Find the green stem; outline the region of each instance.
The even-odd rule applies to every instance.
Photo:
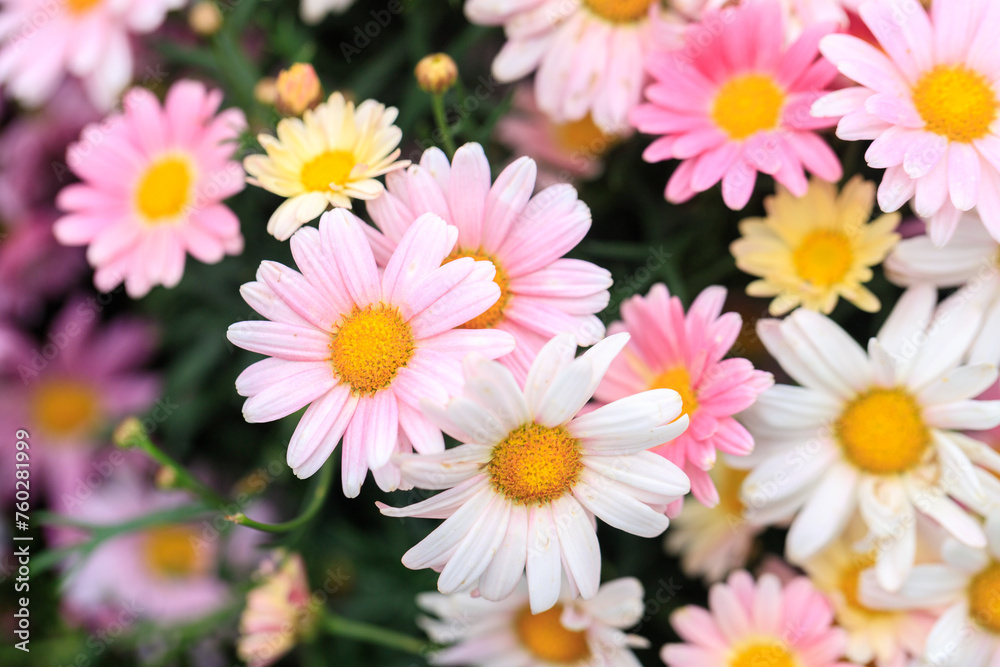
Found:
[[[226,499],[209,487],[191,475],[183,466],[157,447],[143,430],[138,420],[134,418],[128,418],[117,428],[115,435],[115,440],[118,445],[124,448],[137,447],[162,466],[168,469],[174,477],[173,485],[179,488],[184,488],[198,496],[202,501],[211,506],[220,507],[227,504]]]
[[[434,115],[438,130],[441,132],[445,146],[449,159],[453,157],[456,150],[455,144],[451,129],[447,122],[445,111],[443,94],[435,94],[431,96]]]
[[[306,524],[316,515],[323,505],[328,494],[333,476],[333,459],[331,456],[326,462],[321,469],[314,485],[308,504],[299,516],[286,522],[275,524],[261,523],[248,518],[244,514],[240,513],[226,518],[237,524],[270,533],[282,533],[294,530]]]
[[[322,621],[322,626],[325,631],[333,635],[383,646],[416,655],[425,655],[431,648],[430,644],[414,637],[365,623],[351,620],[326,611]]]

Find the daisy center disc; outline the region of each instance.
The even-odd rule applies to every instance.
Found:
[[[531,422],[511,431],[506,438],[493,448],[492,457],[487,467],[493,487],[511,501],[521,504],[540,504],[552,501],[562,496],[576,484],[583,466],[580,445],[563,427],[549,428]]]
[[[83,432],[93,425],[99,414],[98,402],[94,393],[88,386],[77,382],[60,380],[48,382],[41,386],[34,397],[32,407],[33,421],[41,430],[56,436],[67,436]]]
[[[998,602],[1000,598],[1000,563],[994,562],[971,579],[968,590],[970,616],[980,625],[993,633],[1000,634],[1000,606]]]
[[[839,589],[844,599],[845,604],[856,611],[862,612],[869,617],[886,615],[892,613],[869,608],[860,601],[859,592],[859,585],[861,573],[875,564],[875,558],[865,555],[852,559],[843,569],[840,576]]]
[[[185,578],[201,574],[207,570],[208,564],[204,554],[199,548],[196,529],[186,526],[171,525],[159,527],[149,530],[144,537],[143,548],[143,557],[146,565],[153,574],[162,579],[174,579]]]
[[[354,394],[370,396],[387,387],[396,376],[399,369],[408,363],[415,349],[412,329],[403,319],[397,308],[383,303],[369,305],[362,309],[356,308],[342,320],[331,342],[331,353],[330,360],[339,378],[350,385]]]
[[[715,98],[711,111],[711,116],[717,126],[721,129],[733,140],[745,139],[761,131],[772,130],[778,126],[785,101],[785,93],[771,76],[760,74],[744,74],[733,78],[721,86]]]
[[[657,376],[651,385],[649,389],[671,389],[679,394],[683,403],[682,410],[683,414],[693,415],[699,405],[695,391],[691,387],[690,375],[685,367],[677,367],[666,371]]]
[[[503,318],[504,310],[510,298],[507,275],[500,264],[491,256],[481,251],[467,251],[458,249],[444,259],[443,265],[457,259],[469,256],[478,261],[492,261],[496,270],[494,281],[500,289],[500,297],[488,310],[457,328],[464,329],[483,329],[494,328]]]
[[[187,161],[178,157],[168,157],[153,163],[147,170],[141,179],[136,191],[136,207],[148,222],[155,223],[180,215],[189,202],[193,180],[191,169]]]
[[[628,23],[640,21],[648,15],[649,9],[657,0],[584,0],[584,6],[600,18],[613,23]]]
[[[604,134],[596,125],[589,114],[580,120],[559,124],[553,127],[555,141],[564,151],[573,155],[598,156],[604,153],[610,146],[613,139]]]
[[[791,255],[798,276],[818,287],[828,287],[841,281],[851,268],[854,259],[852,245],[846,235],[838,231],[826,230],[816,230],[807,235]]]
[[[70,13],[77,14],[77,15],[86,13],[101,3],[103,0],[66,0],[66,6]]]
[[[799,667],[800,665],[794,654],[777,641],[765,640],[746,646],[735,653],[729,661],[729,667],[759,667],[763,666],[772,667]]]
[[[576,631],[565,628],[561,622],[563,604],[558,604],[548,610],[532,615],[528,606],[521,610],[515,620],[517,636],[528,651],[541,661],[558,664],[575,664],[590,657],[590,652],[585,631]]]
[[[350,151],[336,150],[325,152],[304,164],[299,178],[307,191],[328,191],[333,183],[342,186],[346,184],[356,163],[354,154]]]
[[[718,467],[720,479],[717,485],[719,496],[719,508],[731,517],[742,517],[745,510],[740,493],[743,482],[749,474],[750,470],[739,470],[731,468]]]
[[[859,468],[872,474],[892,474],[906,471],[921,462],[930,445],[931,439],[930,433],[922,418],[920,407],[909,393],[900,389],[874,389],[850,402],[836,422],[833,430],[847,458]]]
[[[964,66],[940,65],[923,74],[913,89],[913,102],[921,118],[925,121],[927,130],[943,136],[952,141],[966,143],[987,136],[991,125],[997,118],[998,105],[995,91],[987,79],[980,73]]]

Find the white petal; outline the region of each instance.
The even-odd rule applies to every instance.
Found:
[[[479,591],[485,599],[493,601],[503,600],[513,592],[522,578],[524,571],[527,554],[528,510],[525,505],[511,505],[510,515],[504,537],[493,559],[480,576]]]
[[[845,463],[838,463],[827,471],[807,502],[794,521],[788,533],[786,548],[790,561],[798,563],[802,563],[821,551],[840,535],[854,514],[856,500],[857,470]]]
[[[528,548],[526,562],[526,569],[529,593],[529,601],[531,612],[537,614],[550,609],[559,599],[562,577],[561,557],[557,530],[549,505],[541,505],[530,509],[528,525]]]

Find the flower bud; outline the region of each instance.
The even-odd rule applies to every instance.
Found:
[[[445,53],[437,53],[426,56],[419,61],[415,69],[415,75],[421,88],[428,93],[439,94],[446,92],[454,85],[458,77],[458,69],[454,60]]]
[[[188,16],[189,25],[196,34],[207,37],[213,35],[221,28],[223,21],[223,16],[218,6],[214,0],[201,0],[193,5],[190,10]]]
[[[289,68],[280,72],[277,78],[276,85],[277,98],[275,104],[280,113],[291,116],[301,116],[306,110],[314,108],[323,101],[323,89],[318,77],[312,65],[305,63],[295,63]]]

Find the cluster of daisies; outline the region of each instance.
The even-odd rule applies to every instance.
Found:
[[[52,234],[64,246],[84,246],[98,290],[124,289],[134,299],[181,282],[188,255],[209,265],[243,252],[241,222],[224,202],[250,184],[280,197],[266,230],[289,247],[294,266],[265,260],[239,292],[259,317],[229,326],[232,344],[263,356],[235,378],[246,422],[269,422],[297,415],[286,464],[301,479],[338,460],[343,495],[356,498],[370,476],[381,492],[420,489],[418,503],[377,506],[385,517],[419,517],[441,522],[400,557],[405,568],[438,572],[438,592],[420,595],[421,626],[437,647],[430,660],[441,665],[634,665],[647,640],[627,631],[647,619],[643,586],[632,576],[602,581],[600,529],[664,540],[687,574],[712,583],[707,608],[682,606],[669,619],[681,641],[661,647],[667,667],[1000,666],[1000,88],[1000,52],[994,46],[1000,3],[984,0],[673,0],[467,0],[463,11],[472,24],[502,26],[507,39],[491,66],[497,80],[518,85],[514,110],[497,126],[497,138],[525,155],[495,166],[477,142],[403,161],[397,109],[335,92],[322,100],[311,68],[290,75],[286,117],[256,138],[261,150],[242,156],[249,126],[242,110],[222,107],[223,93],[195,80],[176,80],[161,101],[144,87],[125,91],[132,74],[129,35],[152,32],[181,1],[7,0],[0,4],[0,84],[23,104],[42,104],[72,75],[96,110],[122,106],[83,128],[65,158],[78,181],[61,189]],[[686,306],[661,283],[624,301],[610,326],[599,317],[610,303],[611,272],[570,255],[591,230],[591,211],[569,180],[599,177],[603,151],[622,141],[646,142],[645,161],[675,161],[663,195],[671,205],[713,196],[739,211],[774,180],[761,217],[744,218],[730,248],[737,268],[754,277],[746,294],[771,300],[751,337],[777,362],[786,384],[754,366],[741,315],[725,311],[727,290],[708,286]],[[14,396],[20,377],[0,365],[0,391],[54,443],[83,440],[100,425],[153,404],[158,383],[138,370],[150,338],[128,327],[100,336],[89,331],[27,393]],[[141,589],[165,620],[224,603],[227,593],[211,571],[225,555],[192,550],[189,527],[166,526],[94,554],[74,570],[67,597],[80,607]],[[315,632],[320,618],[300,554],[278,551],[259,564],[241,622],[240,657],[255,667],[267,666]],[[880,263],[888,280],[904,289],[875,335],[859,342],[830,317],[842,300],[869,314],[884,308],[868,285]],[[178,504],[173,497],[136,504],[129,483],[112,487],[80,517],[109,523]],[[45,455],[60,499],[93,463],[55,448]],[[749,573],[760,533],[771,526],[787,529],[784,555]],[[837,154],[861,145],[868,167],[886,170],[879,185],[845,171]],[[0,361],[30,359],[32,347],[0,321]],[[302,0],[302,17],[311,23],[347,8],[351,0]],[[187,577],[185,589],[140,583]],[[129,563],[129,577],[108,577],[118,563]],[[101,366],[113,348],[123,362]],[[918,217],[902,222],[907,203]]]

